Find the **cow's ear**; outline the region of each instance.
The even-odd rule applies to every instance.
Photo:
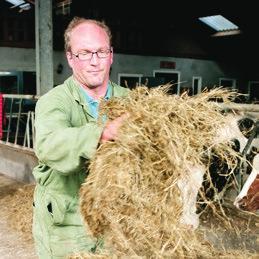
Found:
[[[255,123],[251,118],[245,117],[244,118],[240,118],[238,121],[238,125],[239,129],[246,138],[249,138],[255,125]]]

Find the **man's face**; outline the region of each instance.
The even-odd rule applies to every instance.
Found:
[[[109,39],[105,31],[101,28],[94,24],[84,23],[73,29],[71,33],[70,43],[71,47],[71,51],[66,53],[67,59],[69,64],[73,71],[73,75],[82,86],[93,89],[102,86],[107,85],[109,78],[109,73],[111,65],[113,61],[113,53],[109,52],[108,56],[104,58],[99,58],[96,53],[94,54],[90,54],[90,59],[86,60],[80,60],[76,55],[80,53],[103,51],[110,50]]]

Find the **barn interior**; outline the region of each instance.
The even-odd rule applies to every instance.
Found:
[[[5,258],[15,258],[19,256],[30,259],[36,258],[31,234],[32,208],[31,204],[34,185],[33,168],[39,163],[34,150],[35,133],[34,128],[35,105],[40,97],[65,80],[72,73],[64,54],[64,30],[74,16],[103,20],[110,26],[113,36],[114,60],[110,74],[111,80],[118,84],[133,90],[138,86],[146,85],[150,90],[170,82],[173,86],[171,93],[181,96],[187,95],[191,98],[202,93],[206,89],[223,88],[242,94],[229,103],[218,104],[226,108],[242,112],[256,123],[259,116],[259,74],[256,61],[259,56],[258,39],[256,35],[258,24],[256,3],[235,2],[183,1],[179,2],[165,1],[156,2],[144,1],[99,1],[89,0],[85,1],[73,0],[25,0],[15,1],[1,0],[0,5],[0,106],[1,110],[0,123],[0,202],[1,206],[0,253]],[[233,206],[233,200],[240,190],[230,189],[225,196],[224,211],[215,216],[212,209],[201,215],[201,224],[200,229],[211,243],[220,251],[228,250],[233,252],[233,258],[247,258],[259,255],[258,230],[259,219],[258,214],[240,210]],[[237,28],[216,31],[198,18],[221,15],[234,24]],[[250,253],[240,255],[240,245]],[[228,231],[228,224],[235,227],[235,231]],[[227,215],[229,222],[221,220]],[[244,181],[249,175],[244,175]],[[232,225],[236,220],[237,224]]]

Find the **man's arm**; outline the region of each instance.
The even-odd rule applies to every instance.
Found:
[[[36,108],[35,129],[36,127],[36,146],[35,151],[40,161],[63,174],[68,174],[83,167],[86,160],[91,158],[95,152],[100,140],[103,129],[102,127],[93,122],[90,122],[85,125],[78,127],[72,126],[69,117],[71,112],[65,103],[60,97],[60,101],[57,96],[42,97],[37,103]]]

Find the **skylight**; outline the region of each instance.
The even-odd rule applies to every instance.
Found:
[[[23,0],[5,0],[8,2],[14,5],[13,6],[13,7],[11,8],[18,7],[22,10],[29,10],[31,7],[29,3],[27,3]]]
[[[221,15],[213,15],[215,16],[200,17],[199,20],[206,24],[218,32],[228,31],[237,30],[239,29],[239,27]]]

